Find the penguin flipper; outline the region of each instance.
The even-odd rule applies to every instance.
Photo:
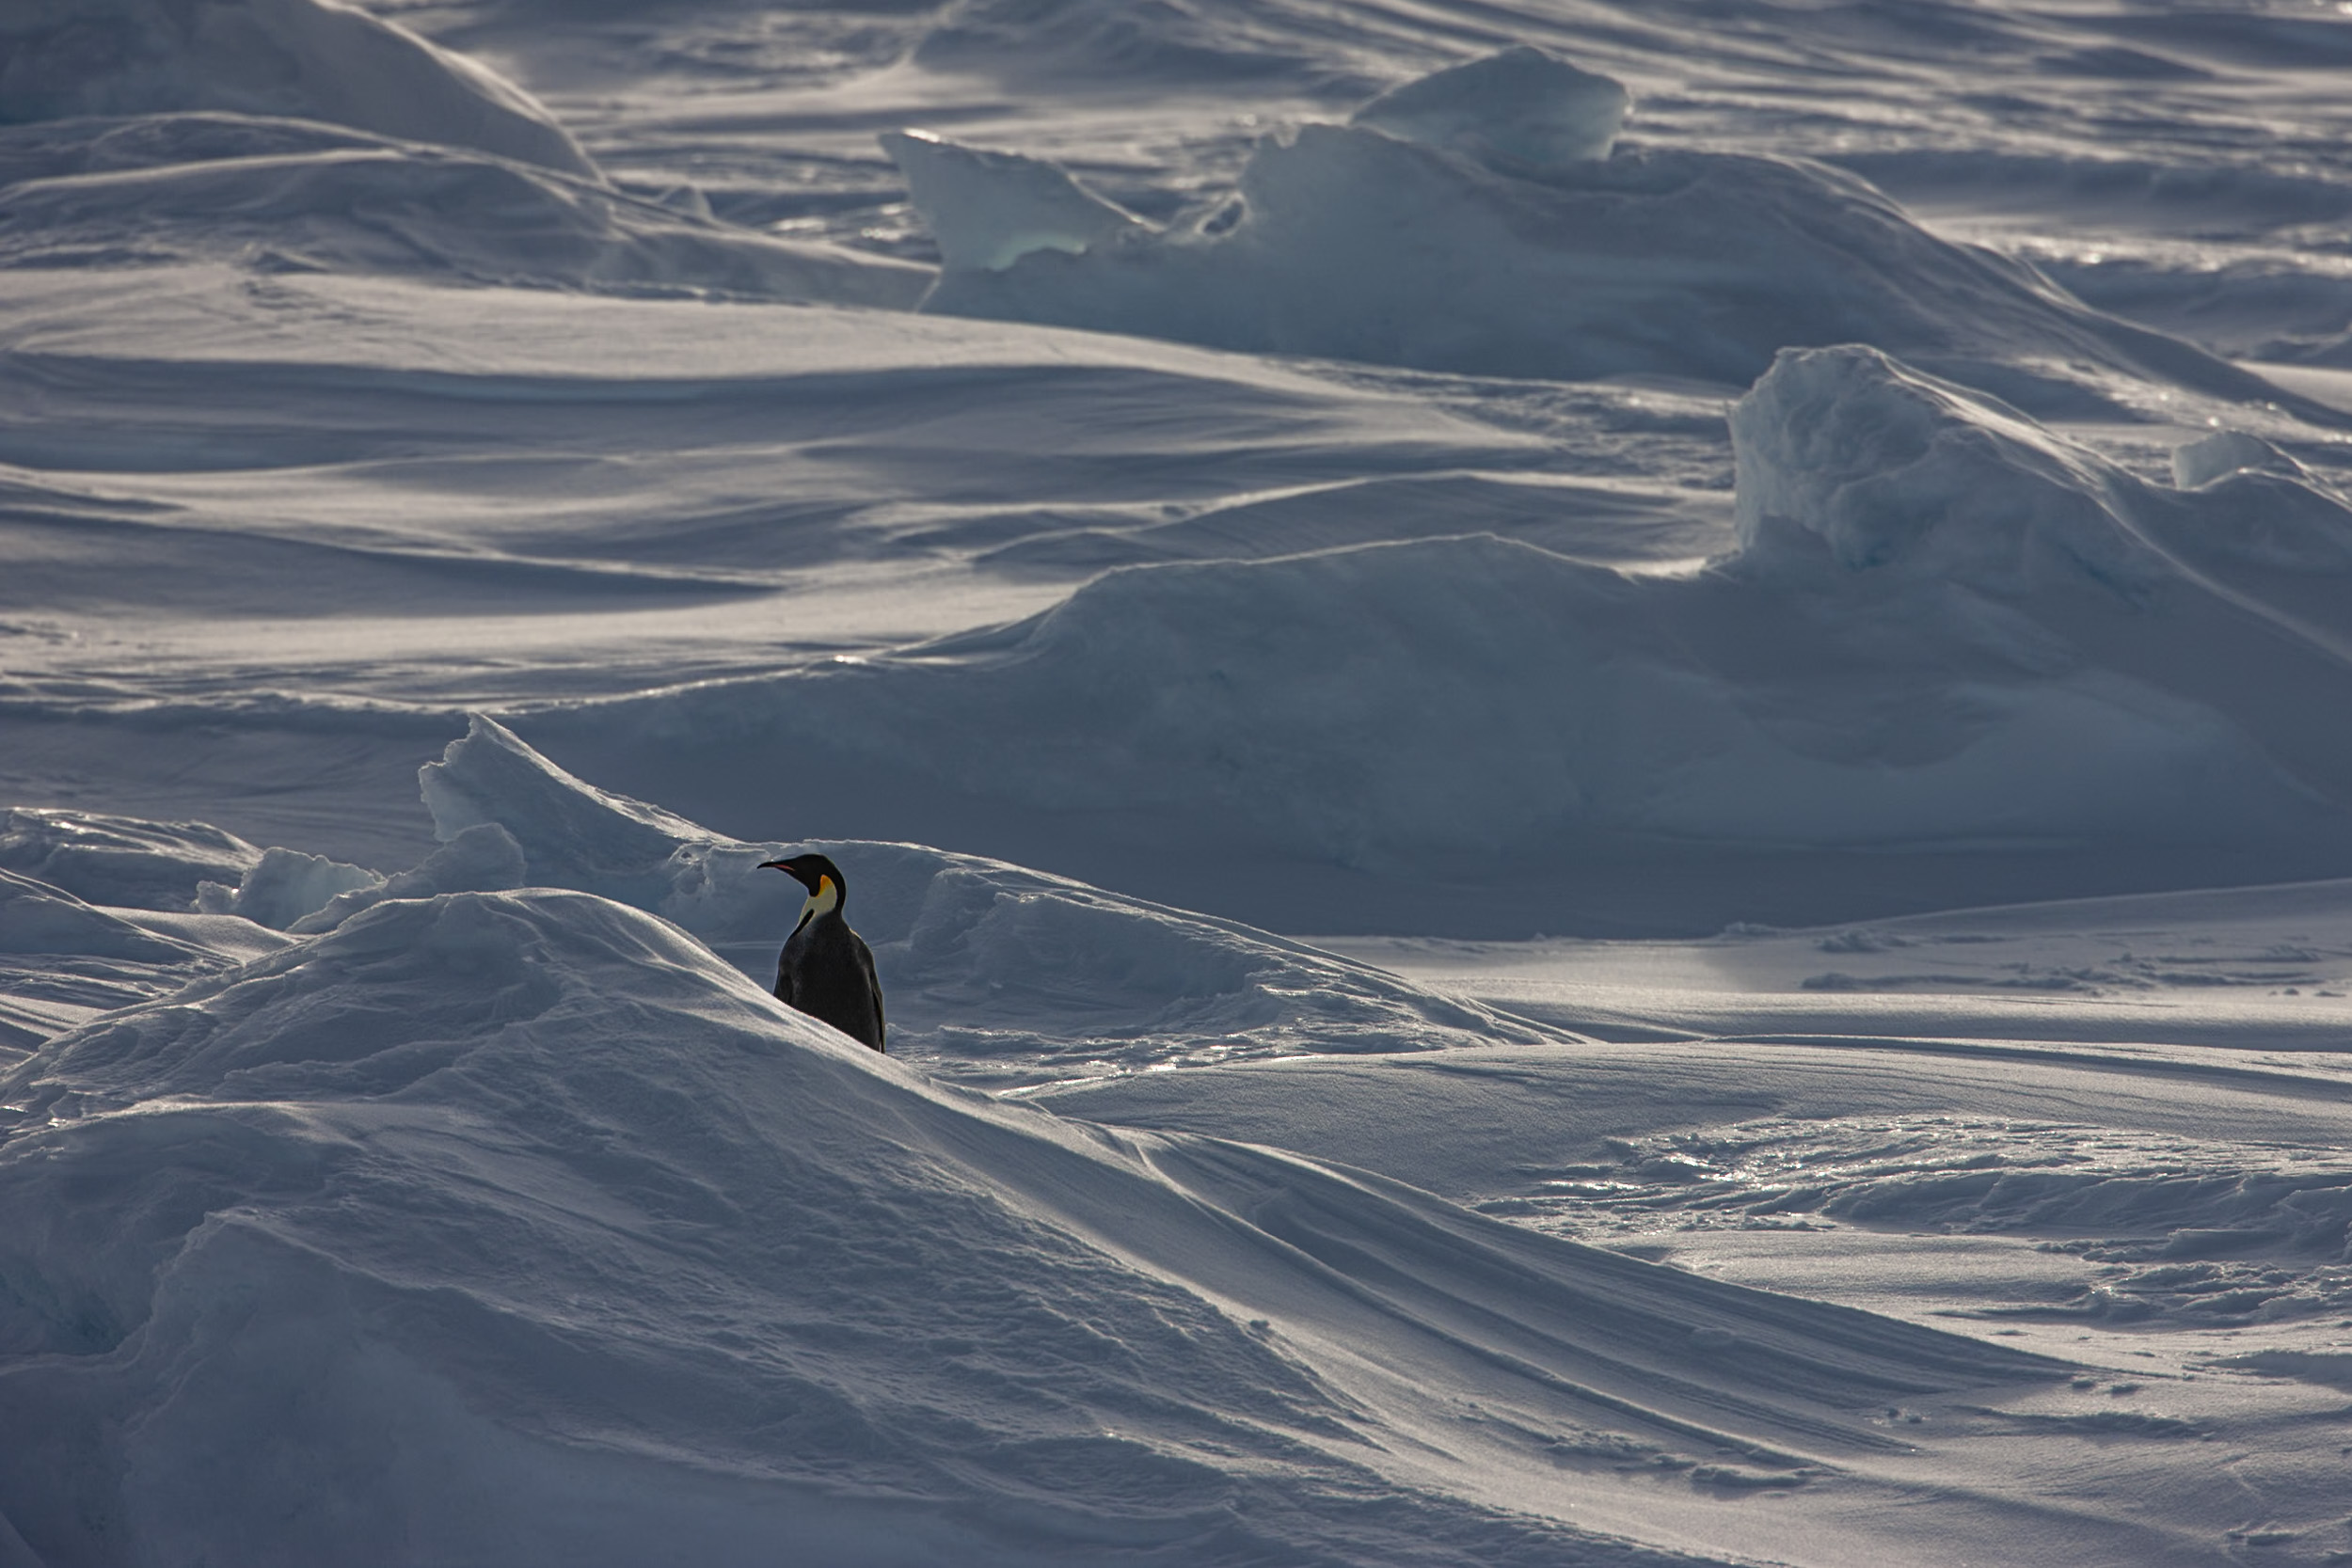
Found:
[[[871,1043],[873,1049],[886,1054],[886,1026],[882,989],[870,949],[863,940],[851,932],[859,967],[862,971],[870,1002],[874,1034]]]

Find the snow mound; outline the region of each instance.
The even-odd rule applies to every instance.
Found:
[[[1817,164],[1765,155],[1645,148],[1606,156],[1623,89],[1535,51],[1518,49],[1407,83],[1364,107],[1351,125],[1309,124],[1260,140],[1240,177],[1237,220],[1195,230],[1122,230],[1123,244],[1035,249],[1006,263],[949,261],[925,309],[1173,339],[1237,350],[1322,356],[1470,373],[1581,380],[1649,373],[1744,386],[1764,372],[1780,347],[1863,342],[2020,401],[2075,408],[2101,403],[2100,376],[2156,376],[2223,397],[2277,399],[2278,389],[2184,343],[2095,312],[2021,262],[1933,236],[1862,179]],[[940,163],[912,195],[935,232],[962,234],[985,187],[975,173]]]
[[[931,838],[972,821],[1051,815],[1058,846],[1147,823],[1158,843],[1229,863],[1321,863],[1438,888],[1570,878],[1572,867],[1636,863],[1697,844],[1798,851],[2015,852],[2018,877],[2052,850],[2130,857],[2155,844],[2249,855],[2245,875],[2314,876],[2352,849],[2352,742],[2307,719],[2318,692],[2352,697],[2352,615],[2328,552],[2352,537],[2352,513],[2311,487],[2250,473],[2193,492],[2148,484],[1994,401],[1858,347],[1788,352],[1734,412],[1740,548],[1697,571],[1626,574],[1484,535],[1107,572],[1034,620],[898,658],[707,687],[540,718],[547,744],[610,757],[661,752],[665,779],[791,779],[805,810],[854,828],[893,820]],[[2276,485],[2291,507],[2240,504],[2254,483]],[[754,809],[697,782],[698,809]]]
[[[1536,48],[1518,45],[1399,86],[1357,110],[1348,122],[1454,152],[1498,169],[1534,172],[1607,157],[1631,102],[1627,89],[1613,78],[1582,71]]]
[[[596,169],[570,135],[528,93],[479,64],[338,0],[32,0],[0,22],[0,120],[22,121],[210,110],[327,121],[401,140],[441,144],[596,180]]]
[[[1867,570],[2027,599],[2071,583],[2090,582],[2136,603],[2150,604],[2185,578],[2321,642],[2352,649],[2352,618],[2339,605],[2315,631],[2298,600],[2309,597],[2296,574],[2338,578],[2352,571],[2352,507],[2290,456],[2257,437],[2223,431],[2175,451],[2172,491],[2153,485],[1993,398],[1928,377],[1866,347],[1783,353],[1730,417],[1737,466],[1736,528],[1744,569],[1807,572],[1825,556],[1840,573]]]
[[[1731,412],[1736,464],[1736,526],[1742,563],[1761,570],[1826,554],[1839,570],[1882,569],[2010,594],[2030,593],[2040,580],[2084,575],[2142,595],[2151,591],[2166,563],[2138,542],[2119,515],[2130,482],[2118,469],[1993,400],[1936,382],[1868,349],[1785,353]]]
[[[1414,988],[1383,972],[1246,927],[1133,899],[1015,865],[905,844],[829,841],[814,845],[840,863],[851,884],[850,918],[874,949],[889,1006],[894,1051],[964,1078],[1001,1081],[1313,1052],[1388,1052],[1569,1037]],[[424,798],[448,846],[412,878],[483,834],[514,852],[510,882],[591,891],[665,916],[710,943],[764,981],[803,899],[798,886],[758,865],[802,845],[740,843],[572,778],[494,721],[481,718],[421,774]],[[333,906],[296,928],[324,928],[339,916]]]
[[[1678,1561],[1470,1497],[1556,1493],[1563,1455],[1594,1454],[1641,1473],[1580,1479],[1576,1516],[1631,1518],[1663,1476],[1790,1486],[1891,1443],[1855,1411],[2053,1373],[2053,1363],[1848,1310],[1747,1291],[1494,1223],[1381,1179],[1195,1136],[1119,1133],[934,1085],[786,1009],[669,924],[585,894],[537,892],[385,902],[310,941],[63,1037],[0,1081],[0,1515],[45,1560],[766,1562],[783,1539],[832,1563],[1362,1560],[1440,1563]],[[1475,1403],[1439,1408],[1425,1392],[1438,1380]]]
[[[175,115],[123,122],[84,121],[0,129],[0,170],[16,177],[0,191],[0,257],[22,266],[223,259],[263,269],[347,271],[646,293],[693,293],[905,308],[920,298],[930,270],[810,243],[788,242],[712,221],[528,164],[323,127],[216,115]]]
[[[52,884],[93,904],[159,911],[185,911],[194,908],[199,883],[209,880],[234,884],[259,859],[262,851],[231,834],[201,823],[163,823],[56,808],[13,808],[0,816],[0,868]]]
[[[879,143],[901,172],[947,267],[1001,270],[1025,254],[1042,248],[1080,254],[1098,243],[1146,227],[1132,214],[1087,191],[1056,165],[1026,156],[965,147],[925,131],[883,133]]]

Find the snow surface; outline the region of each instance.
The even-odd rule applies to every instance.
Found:
[[[16,123],[84,117],[133,117],[205,110],[332,122],[399,139],[459,147],[594,179],[596,170],[570,135],[529,95],[485,66],[340,0],[32,0],[13,8],[0,40],[0,119]]]
[[[2352,1557],[2344,1473],[2352,1325],[2352,534],[2347,20],[2327,6],[1575,4],[612,0],[40,0],[0,9],[0,1564],[389,1563],[2318,1564]],[[890,1001],[885,1059],[767,994],[799,892],[758,863],[804,847],[839,861]]]
[[[1447,150],[1501,169],[1548,173],[1576,163],[1606,158],[1630,103],[1624,85],[1525,45],[1516,46],[1398,85],[1354,112],[1348,123]]]

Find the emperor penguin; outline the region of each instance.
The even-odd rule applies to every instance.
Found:
[[[797,924],[781,951],[774,994],[791,1006],[826,1022],[878,1052],[886,1052],[882,998],[870,951],[845,920],[846,884],[840,871],[825,854],[810,853],[762,863],[761,868],[774,868],[789,874],[808,891]]]

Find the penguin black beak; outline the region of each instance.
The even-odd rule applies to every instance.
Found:
[[[783,871],[811,893],[815,893],[815,887],[806,875],[788,859],[761,863],[759,868],[771,868]]]

